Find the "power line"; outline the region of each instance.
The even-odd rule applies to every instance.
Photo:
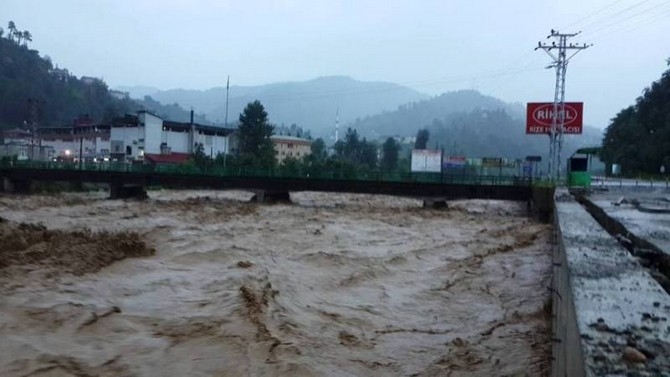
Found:
[[[602,39],[605,37],[614,35],[621,32],[628,32],[636,30],[642,27],[647,26],[670,15],[670,7],[668,9],[662,12],[654,14],[649,17],[642,19],[632,24],[625,25],[622,27],[613,30],[606,33],[602,33],[596,36],[593,40],[594,42]]]
[[[661,3],[649,8],[644,9],[638,12],[631,14],[626,17],[610,23],[599,27],[594,30],[590,31],[590,35],[596,35],[601,32],[603,32],[612,27],[621,24],[621,23],[634,18],[638,16],[655,10],[663,6],[666,6],[670,3]]]
[[[593,41],[602,39],[603,36],[608,36],[623,30],[635,30],[640,23],[656,21],[666,15],[666,11],[663,7],[670,5],[670,1],[663,1],[659,3],[647,4],[651,0],[646,0],[640,1],[617,10],[615,6],[621,4],[623,0],[618,0],[592,12],[585,16],[571,23],[568,27],[573,27],[579,24],[583,32],[591,37]],[[614,13],[606,14],[602,17],[598,18],[593,17],[609,10],[614,10]],[[633,24],[619,28],[615,28],[621,24],[632,20]],[[649,17],[645,17],[651,12],[657,12]],[[649,6],[643,7],[646,4]]]
[[[530,67],[535,66],[540,57],[536,54],[533,59],[529,60],[522,71],[518,71],[512,74],[502,77],[502,76],[491,81],[492,87],[488,91],[489,94],[492,95],[500,88],[505,85],[513,79],[517,77],[521,73],[532,71],[544,70],[544,68],[540,68],[530,69]]]
[[[625,14],[630,11],[650,1],[651,0],[644,0],[640,2],[627,7],[607,16],[581,26],[580,29],[584,30],[597,25],[601,23],[606,22],[611,19],[615,18],[621,14]]]
[[[612,3],[611,3],[606,6],[599,9],[585,16],[566,26],[565,25],[565,29],[574,27],[580,23],[581,22],[588,19],[589,18],[610,8],[623,1],[624,0],[618,0]]]

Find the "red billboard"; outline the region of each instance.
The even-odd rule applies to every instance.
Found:
[[[526,134],[549,134],[551,130],[553,119],[556,115],[554,112],[554,102],[549,102],[545,103],[527,103]],[[565,109],[563,134],[582,134],[583,102],[565,102]],[[560,114],[560,105],[557,114]]]

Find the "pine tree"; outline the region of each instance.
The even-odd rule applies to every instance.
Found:
[[[239,141],[239,150],[242,157],[250,160],[254,165],[258,165],[262,167],[271,167],[275,165],[275,152],[273,143],[271,137],[275,128],[268,121],[268,115],[260,101],[256,101],[249,103],[239,117],[240,122],[238,139]]]

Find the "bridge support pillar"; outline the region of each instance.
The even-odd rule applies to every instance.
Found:
[[[31,180],[12,180],[6,177],[3,177],[2,182],[2,191],[10,193],[29,193],[31,188]]]
[[[127,199],[131,198],[140,199],[146,199],[148,196],[145,187],[142,185],[134,185],[114,184],[110,184],[110,199]]]
[[[551,187],[532,187],[532,201],[536,210],[538,214],[539,219],[541,222],[548,223],[552,221],[553,217],[552,218],[554,207],[554,194],[555,188]]]
[[[424,198],[423,203],[423,208],[434,209],[444,209],[448,208],[447,201],[445,198]]]
[[[291,203],[289,191],[283,191],[261,190],[254,190],[254,194],[251,200],[252,202],[263,203],[268,203],[272,204],[277,203]]]

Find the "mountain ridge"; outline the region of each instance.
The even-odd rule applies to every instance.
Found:
[[[362,81],[341,75],[318,77],[310,80],[279,82],[255,86],[230,86],[228,122],[233,123],[246,104],[255,100],[260,100],[266,108],[271,122],[280,125],[296,124],[313,131],[316,136],[327,137],[334,132],[336,117],[339,114],[341,124],[353,121],[358,118],[380,112],[393,110],[404,104],[429,98],[429,96],[413,89],[389,82],[377,81]],[[160,91],[150,94],[151,98],[164,104],[176,103],[185,108],[193,107],[197,112],[206,115],[210,121],[222,123],[225,118],[226,87],[218,86],[203,90],[184,89],[180,88]],[[133,87],[121,86],[117,90],[129,89]]]

